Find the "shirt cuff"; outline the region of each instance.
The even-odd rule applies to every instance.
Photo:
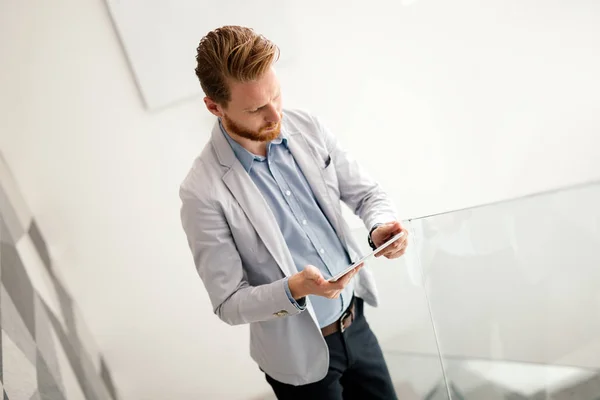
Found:
[[[304,297],[300,299],[297,301],[292,297],[291,292],[289,288],[289,285],[288,278],[285,278],[283,283],[287,295],[290,301],[296,308],[300,310],[304,310],[306,307],[306,300]]]

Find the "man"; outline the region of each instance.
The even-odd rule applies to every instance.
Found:
[[[386,194],[338,144],[335,138],[315,116],[303,111],[282,109],[280,86],[273,66],[279,55],[277,46],[251,29],[237,26],[226,26],[208,33],[198,44],[196,73],[205,94],[204,102],[208,110],[217,117],[210,140],[196,160],[180,188],[182,222],[197,270],[209,295],[215,312],[226,324],[250,324],[250,352],[279,399],[395,399],[394,389],[380,347],[363,314],[363,302],[377,306],[376,288],[370,270],[361,266],[334,283],[326,280],[359,258],[359,248],[342,216],[341,201],[345,202],[364,222],[370,231],[370,246],[377,246],[404,229],[396,219],[394,208]],[[407,245],[406,235],[379,255],[392,259],[403,255]]]

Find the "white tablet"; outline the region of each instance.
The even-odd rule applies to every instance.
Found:
[[[346,274],[351,271],[367,259],[371,257],[380,252],[399,239],[404,235],[404,230],[398,234],[394,236],[376,249],[370,253],[366,255],[359,260],[354,263],[344,270],[328,280],[330,282],[334,282],[338,280]]]

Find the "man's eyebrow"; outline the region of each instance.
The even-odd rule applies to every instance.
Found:
[[[267,104],[255,107],[252,107],[244,109],[244,111],[249,111],[259,109],[265,106]]]
[[[247,111],[256,110],[264,107],[268,104],[263,104],[263,105],[255,107],[252,107],[244,109],[244,111]],[[276,95],[272,98],[276,98],[280,96],[281,95],[281,91],[278,91]]]

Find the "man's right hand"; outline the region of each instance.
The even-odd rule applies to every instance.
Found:
[[[289,278],[288,283],[292,296],[296,301],[308,295],[316,295],[332,299],[338,298],[343,289],[365,264],[361,264],[352,271],[345,275],[336,282],[328,282],[322,275],[318,268],[309,264],[300,272],[295,274]]]

